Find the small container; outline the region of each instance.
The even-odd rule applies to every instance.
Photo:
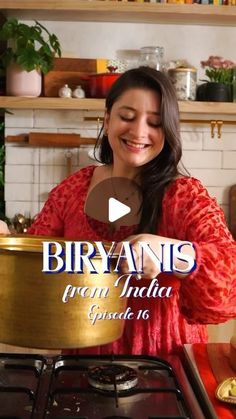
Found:
[[[138,61],[139,66],[145,66],[154,68],[159,71],[162,71],[163,66],[164,48],[162,47],[158,47],[146,46],[148,47],[144,47],[140,48],[140,56],[139,63]]]
[[[81,99],[84,98],[85,98],[85,92],[79,84],[74,91],[73,90],[72,97]]]
[[[197,70],[194,68],[177,67],[177,68],[168,70],[168,74],[175,88],[178,101],[179,100],[195,100],[196,98],[196,92],[197,74]]]
[[[59,89],[58,93],[59,97],[66,98],[71,98],[72,96],[72,91],[68,85],[69,84],[65,84],[64,86]]]

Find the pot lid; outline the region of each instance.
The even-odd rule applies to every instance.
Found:
[[[63,245],[64,245],[65,241],[61,238],[50,237],[46,236],[41,236],[27,235],[23,234],[21,235],[1,235],[0,238],[0,251],[2,250],[17,251],[25,251],[41,253],[43,252],[43,245],[42,243],[46,241],[58,242]]]
[[[168,72],[193,72],[195,72],[193,73],[197,72],[197,69],[193,67],[175,67],[177,68],[169,69]]]
[[[82,239],[73,239],[69,240],[61,237],[39,236],[22,234],[22,235],[18,234],[16,235],[0,235],[0,251],[13,251],[30,252],[43,253],[43,242],[56,242],[64,246],[66,242],[78,242],[80,241],[84,243],[84,248],[86,252],[86,243],[92,243],[96,250],[96,246],[94,242]],[[111,244],[107,242],[103,242],[104,247],[107,251],[111,248]],[[101,259],[101,256],[98,251],[97,254],[92,257],[96,259]],[[118,254],[114,253],[113,255],[115,259]]]

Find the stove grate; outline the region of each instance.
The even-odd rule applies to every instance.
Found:
[[[12,418],[20,419],[31,418],[34,411],[38,394],[39,383],[39,379],[46,365],[46,359],[38,355],[24,354],[10,354],[0,353],[0,402],[1,408],[0,419],[14,419]]]
[[[22,387],[6,386],[4,387],[0,387],[0,392],[5,393],[24,393],[28,395],[30,400],[35,400],[35,393],[31,389]]]
[[[188,394],[179,370],[181,366],[178,360],[174,363],[171,359],[173,366],[166,361],[159,358],[149,356],[129,355],[62,355],[54,357],[49,356],[45,358],[37,355],[11,354],[0,354],[0,419],[165,419],[185,419],[196,418],[195,414],[191,414],[193,405],[189,404]],[[114,387],[108,388],[93,388],[89,380],[89,370],[97,366],[112,365],[124,366],[134,370],[138,379],[135,387],[122,389],[116,386],[116,378],[114,382]],[[16,408],[19,399],[20,407]]]
[[[160,408],[157,412],[153,405],[151,415],[145,414],[146,419],[166,418],[177,419],[188,419],[191,417],[182,392],[172,366],[167,361],[153,357],[148,357],[148,363],[145,356],[102,355],[98,356],[74,355],[62,355],[55,358],[52,374],[47,410],[52,413],[52,419],[70,419],[74,418],[78,419],[95,417],[91,415],[86,416],[87,412],[82,405],[91,400],[91,396],[95,397],[96,402],[99,409],[99,419],[136,419],[135,414],[125,416],[124,399],[129,404],[131,400],[135,400],[138,396],[138,400],[150,398],[158,405],[158,400],[166,394],[170,404],[173,403],[176,407],[173,412],[170,406],[171,415],[167,413],[163,414]],[[129,365],[136,370],[141,377],[136,386],[132,388],[118,391],[115,382],[113,390],[92,387],[89,382],[89,370],[95,366],[113,365],[118,365],[117,362],[121,365]],[[63,406],[67,406],[68,401],[73,399],[77,401],[77,405],[83,416],[75,415],[68,413],[64,416],[62,415]],[[109,404],[110,416],[106,416],[102,415],[102,405],[105,399],[113,401],[113,405]],[[156,386],[152,381],[148,386],[148,377],[159,377],[159,386]],[[160,395],[155,399],[155,394]],[[73,407],[70,408],[72,414]],[[112,415],[113,411],[117,413]]]

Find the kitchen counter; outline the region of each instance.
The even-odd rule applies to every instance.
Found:
[[[229,360],[229,344],[225,343],[211,343],[207,344],[184,345],[185,362],[186,362],[185,368],[191,384],[194,389],[199,402],[202,402],[207,405],[208,411],[207,417],[214,419],[232,419],[236,418],[236,404],[230,404],[218,401],[215,395],[215,391],[219,383],[227,378],[235,376],[236,378],[236,372],[230,367]]]

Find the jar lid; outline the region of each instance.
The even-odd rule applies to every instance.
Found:
[[[169,69],[168,72],[192,72],[196,73],[197,71],[197,69],[192,67],[186,68],[188,67],[176,67],[178,68]]]
[[[143,46],[145,47],[141,47],[140,50],[141,53],[150,53],[157,52],[163,54],[164,54],[164,47],[156,46]]]

